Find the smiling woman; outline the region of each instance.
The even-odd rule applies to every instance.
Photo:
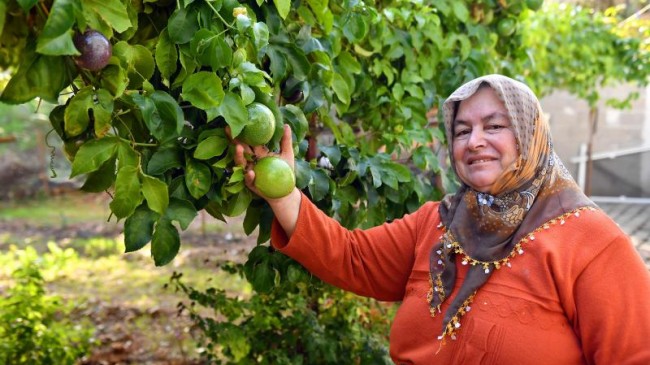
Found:
[[[388,223],[365,230],[348,230],[322,212],[297,188],[281,199],[265,198],[275,213],[271,242],[275,248],[294,258],[326,282],[361,295],[402,303],[392,325],[390,341],[392,361],[400,364],[650,364],[650,351],[644,339],[650,336],[650,275],[626,234],[580,190],[552,149],[550,132],[537,98],[526,85],[502,75],[489,75],[468,82],[449,96],[443,105],[445,127],[454,169],[462,183],[459,190],[437,202],[429,202],[413,213]],[[245,176],[247,185],[254,190],[255,173],[243,154],[245,146],[239,145],[234,159],[248,171]],[[285,131],[280,157],[292,163],[291,134]]]
[[[492,187],[499,177],[508,169],[513,168],[519,154],[517,144],[505,106],[493,89],[482,83],[482,88],[469,98],[460,102],[453,128],[452,146],[454,165],[459,178],[477,191],[490,192]]]

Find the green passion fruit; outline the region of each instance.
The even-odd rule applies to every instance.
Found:
[[[276,156],[266,156],[257,161],[253,169],[255,176],[254,185],[264,197],[275,199],[286,196],[292,191],[295,186],[295,176],[293,170],[287,162]]]
[[[274,134],[276,126],[276,121],[271,109],[261,103],[253,102],[247,108],[250,122],[242,131],[237,138],[242,142],[252,146],[264,145],[270,141]]]

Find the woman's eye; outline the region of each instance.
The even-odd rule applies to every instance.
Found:
[[[490,125],[486,128],[489,130],[499,130],[505,128],[506,128],[506,126],[497,124],[493,125]]]
[[[460,137],[469,134],[469,130],[465,130],[467,129],[463,130],[459,130],[455,131],[454,136],[456,137]]]

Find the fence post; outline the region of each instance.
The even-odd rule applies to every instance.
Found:
[[[587,143],[581,143],[579,148],[578,159],[579,157],[578,166],[578,176],[577,180],[579,186],[583,192],[585,191],[586,179],[587,157]]]

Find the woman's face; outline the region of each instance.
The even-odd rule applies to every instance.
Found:
[[[460,179],[475,190],[482,192],[488,192],[501,174],[511,165],[515,162],[518,156],[517,143],[506,108],[495,92],[491,87],[482,87],[469,98],[460,102],[452,130],[452,149],[455,167]]]

